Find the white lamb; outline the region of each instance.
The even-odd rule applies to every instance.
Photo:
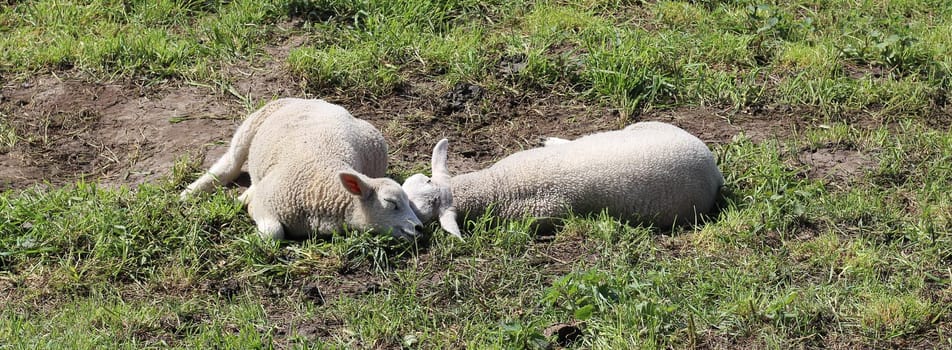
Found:
[[[237,130],[226,153],[202,176],[181,193],[182,199],[197,191],[209,191],[217,185],[232,182],[240,173],[242,164],[247,161],[252,184],[238,199],[245,203],[261,235],[277,239],[292,238],[305,238],[315,234],[324,235],[347,228],[391,233],[398,237],[416,236],[423,227],[415,215],[406,195],[397,182],[384,176],[387,165],[387,146],[382,134],[370,124],[354,117],[345,108],[320,100],[284,98],[271,102],[249,116]]]
[[[448,142],[445,138],[434,147],[432,158],[433,180],[420,173],[408,178],[402,185],[422,222],[432,222],[437,216],[443,229],[457,237],[462,237],[458,224],[468,217],[478,217],[488,211],[500,219],[514,219],[530,216],[549,224],[573,213],[583,215],[605,211],[613,217],[634,223],[645,223],[662,227],[695,222],[697,216],[711,210],[724,180],[712,153],[701,140],[676,126],[658,122],[640,122],[621,130],[593,134],[572,141],[555,138],[547,139],[545,147],[530,149],[515,153],[499,161],[487,169],[451,177],[446,166]]]

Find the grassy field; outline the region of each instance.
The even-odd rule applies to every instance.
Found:
[[[572,219],[553,237],[530,234],[526,221],[488,228],[488,218],[471,223],[464,243],[436,229],[428,242],[409,243],[357,232],[324,240],[276,243],[257,239],[253,223],[228,190],[182,203],[176,195],[200,171],[193,160],[177,161],[163,180],[129,189],[79,182],[69,186],[10,189],[0,195],[0,349],[71,348],[713,348],[952,348],[952,113],[947,105],[952,81],[952,3],[945,1],[582,1],[377,1],[373,0],[89,1],[33,0],[0,4],[0,78],[13,83],[28,77],[79,73],[91,82],[113,81],[150,86],[185,82],[254,107],[265,103],[236,93],[230,67],[275,62],[262,48],[282,36],[306,39],[275,66],[288,72],[288,83],[310,94],[381,100],[421,83],[445,91],[463,82],[480,86],[488,93],[520,90],[540,96],[555,92],[569,100],[619,112],[619,126],[647,115],[692,109],[724,111],[725,118],[745,116],[768,124],[797,119],[798,127],[756,138],[742,133],[712,146],[727,181],[723,209],[705,225],[668,231],[622,224],[604,216]],[[37,136],[22,133],[0,109],[0,154]],[[398,180],[411,169],[391,169]]]

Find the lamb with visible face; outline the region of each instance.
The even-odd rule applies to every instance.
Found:
[[[421,221],[415,216],[405,193],[397,182],[384,177],[387,165],[387,146],[382,134],[370,124],[354,117],[342,107],[320,100],[286,98],[271,102],[249,116],[236,131],[228,150],[209,170],[180,194],[183,199],[195,192],[209,191],[219,184],[228,184],[239,176],[242,164],[247,161],[252,185],[238,198],[245,204],[261,235],[276,239],[309,237],[316,234],[325,235],[345,228],[390,233],[398,237],[416,236],[421,229]]]
[[[504,219],[515,219],[528,216],[540,219],[562,219],[573,213],[584,215],[606,211],[611,216],[634,223],[645,223],[663,227],[694,222],[698,215],[711,211],[724,180],[712,153],[702,141],[676,126],[658,122],[641,122],[620,130],[594,134],[570,141],[551,137],[544,147],[517,152],[480,171],[450,177],[446,164],[448,141],[443,139],[434,147],[432,159],[433,179],[419,173],[409,177],[402,185],[422,222],[430,222],[438,217],[443,229],[461,238],[458,224],[468,217],[478,217],[492,207],[492,214]]]

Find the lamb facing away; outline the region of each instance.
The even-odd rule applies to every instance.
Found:
[[[230,183],[238,177],[243,163],[247,162],[252,185],[238,198],[245,204],[261,235],[277,239],[292,238],[306,238],[316,234],[325,235],[347,228],[391,233],[398,237],[416,236],[423,227],[413,212],[407,196],[396,181],[384,177],[387,165],[387,146],[382,134],[370,124],[354,117],[345,108],[320,100],[284,98],[271,102],[250,115],[237,130],[226,153],[204,174],[181,193],[183,199],[195,192],[208,192],[217,185]]]
[[[458,224],[468,217],[478,217],[491,208],[492,214],[502,219],[515,219],[528,216],[540,219],[544,223],[567,217],[572,213],[584,215],[607,210],[608,215],[634,223],[646,223],[661,227],[695,222],[697,216],[712,209],[724,180],[712,153],[701,140],[676,126],[658,122],[640,122],[621,130],[593,134],[572,141],[555,138],[547,139],[545,147],[521,151],[504,158],[487,169],[451,177],[446,165],[448,142],[445,138],[434,147],[432,158],[433,180],[420,173],[408,178],[402,185],[422,222],[432,222],[437,216],[443,229],[460,238],[461,234]]]

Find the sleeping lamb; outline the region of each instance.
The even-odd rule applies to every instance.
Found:
[[[284,98],[271,102],[249,116],[236,131],[228,150],[209,170],[180,194],[183,199],[198,191],[210,191],[216,184],[227,184],[238,177],[243,163],[247,162],[252,185],[238,198],[245,204],[261,235],[277,239],[291,238],[300,239],[316,234],[326,235],[345,228],[389,232],[398,237],[415,236],[423,227],[413,212],[407,196],[396,181],[384,177],[387,165],[387,146],[382,134],[370,124],[354,117],[342,107],[320,100]]]
[[[702,141],[676,126],[658,122],[640,122],[621,130],[593,134],[572,141],[555,138],[547,139],[545,147],[521,151],[504,158],[487,169],[451,177],[446,166],[448,142],[445,138],[434,147],[432,158],[433,179],[419,173],[409,177],[402,185],[422,222],[430,222],[438,217],[443,229],[460,238],[459,224],[467,217],[478,217],[488,211],[502,219],[515,219],[529,216],[540,220],[541,224],[550,224],[573,213],[582,215],[606,211],[611,216],[634,223],[645,223],[663,227],[694,222],[698,215],[711,211],[724,180],[712,153]]]

